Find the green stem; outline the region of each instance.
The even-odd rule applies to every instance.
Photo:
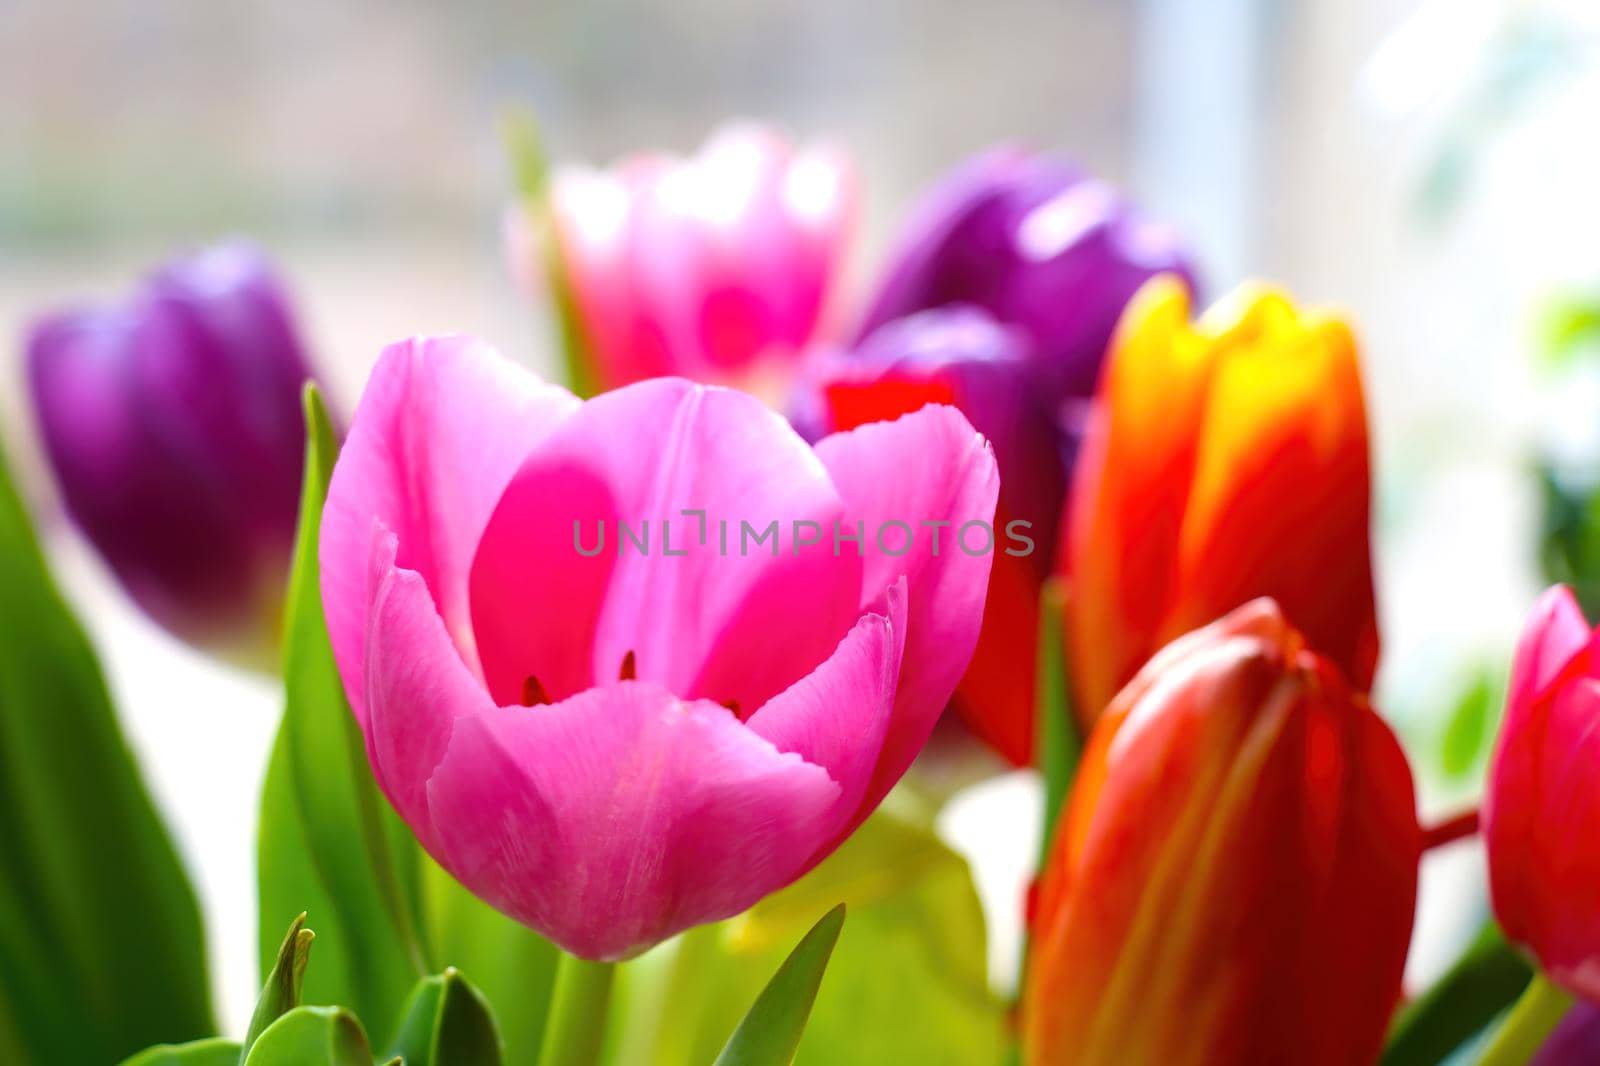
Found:
[[[614,963],[592,962],[564,953],[560,959],[539,1062],[541,1066],[594,1066],[599,1060],[604,1040],[615,967]]]
[[[1064,638],[1065,584],[1059,579],[1050,579],[1041,589],[1039,630],[1037,635],[1035,716],[1036,760],[1044,783],[1044,807],[1038,866],[1042,869],[1048,860],[1056,829],[1070,790],[1082,752],[1083,740],[1079,735],[1071,699],[1069,666],[1066,659]]]
[[[1564,1016],[1572,1003],[1571,995],[1551,982],[1542,974],[1537,974],[1501,1025],[1479,1062],[1479,1066],[1522,1066],[1530,1060]]]

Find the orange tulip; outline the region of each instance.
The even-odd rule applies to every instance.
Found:
[[[1285,295],[1269,289],[1241,288],[1190,326],[1187,291],[1174,279],[1158,278],[1146,285],[1125,312],[1102,378],[1097,412],[1076,471],[1063,559],[1071,579],[1069,652],[1080,718],[1087,725],[1159,646],[1261,595],[1276,599],[1293,623],[1363,692],[1371,687],[1378,647],[1368,533],[1370,485],[1366,418],[1355,344],[1347,324],[1334,316],[1298,312]]]
[[[1395,736],[1327,659],[1311,651],[1271,600],[1258,600],[1167,647],[1116,697],[1094,729],[1040,885],[1024,999],[1024,1048],[1030,1065],[1285,1063],[1338,1066],[1374,1061],[1398,995],[1413,919],[1420,843],[1411,776]]]

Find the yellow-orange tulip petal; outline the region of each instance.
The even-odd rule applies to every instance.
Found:
[[[1359,690],[1371,687],[1378,645],[1369,544],[1370,484],[1366,415],[1355,344],[1347,325],[1334,317],[1297,311],[1284,294],[1266,288],[1242,288],[1190,326],[1182,286],[1154,281],[1130,307],[1109,360],[1100,395],[1100,412],[1074,488],[1067,560],[1072,582],[1069,628],[1077,703],[1086,725],[1160,645],[1258,596],[1270,596]]]
[[[1211,366],[1207,344],[1188,327],[1189,295],[1180,281],[1162,276],[1145,285],[1126,310],[1101,380],[1100,398],[1076,466],[1064,557],[1072,578],[1070,606],[1071,664],[1080,713],[1095,714],[1154,648],[1149,636],[1161,625],[1175,580],[1183,508],[1204,410],[1205,384]]]

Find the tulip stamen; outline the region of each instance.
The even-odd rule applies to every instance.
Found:
[[[719,701],[721,706],[725,707],[737,717],[741,717],[740,710],[741,710],[739,702],[735,699],[729,699]]]
[[[619,672],[619,680],[626,681],[636,680],[637,675],[635,654],[634,650],[628,650],[623,658]]]
[[[525,679],[522,686],[521,699],[521,705],[525,707],[532,707],[547,704],[551,702],[548,694],[535,675],[530,674]]]

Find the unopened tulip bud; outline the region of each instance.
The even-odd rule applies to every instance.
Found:
[[[1329,661],[1312,650],[1270,600],[1259,600],[1168,646],[1114,700],[1093,731],[1041,882],[1024,1001],[1024,1047],[1031,1066],[1250,1063],[1344,1066],[1374,1061],[1398,996],[1412,926],[1420,846],[1411,775],[1394,734]]]
[[[300,391],[310,372],[282,290],[258,253],[242,246],[222,246],[160,268],[132,297],[114,305],[61,312],[38,320],[27,337],[28,376],[36,416],[67,510],[134,599],[164,627],[198,645],[258,660],[271,656],[294,531],[303,447]]]

